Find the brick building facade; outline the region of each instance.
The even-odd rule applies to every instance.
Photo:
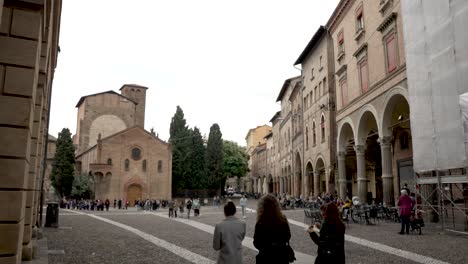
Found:
[[[80,99],[77,105],[78,111],[77,130],[73,140],[77,148],[76,163],[78,172],[82,174],[88,174],[93,185],[93,191],[97,199],[120,199],[127,200],[131,203],[138,199],[171,199],[172,159],[172,151],[170,145],[144,129],[144,124],[146,93],[147,87],[131,84],[126,84],[121,87],[121,94],[111,91],[85,96]]]

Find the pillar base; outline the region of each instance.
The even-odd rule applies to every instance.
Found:
[[[38,249],[37,245],[36,240],[32,240],[27,244],[22,246],[22,260],[30,261],[30,260],[34,259],[37,255]]]
[[[0,263],[5,264],[14,264],[21,263],[21,259],[19,255],[18,256],[2,257],[0,257]]]

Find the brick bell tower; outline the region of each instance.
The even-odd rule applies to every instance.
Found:
[[[137,102],[135,113],[135,125],[141,126],[144,129],[145,117],[146,93],[147,87],[142,86],[134,84],[124,84],[120,89],[122,95],[129,98],[134,101]]]

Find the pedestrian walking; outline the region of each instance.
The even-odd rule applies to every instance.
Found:
[[[244,194],[240,200],[240,204],[242,212],[242,218],[245,219],[246,219],[246,217],[245,212],[248,200],[247,199],[245,195]]]
[[[290,228],[286,216],[281,213],[278,201],[273,195],[267,194],[260,199],[258,203],[257,220],[255,227],[253,242],[254,245],[259,251],[256,257],[256,263],[261,264],[263,263],[268,264],[272,263],[279,264],[285,264],[295,261],[294,252],[290,246],[289,241],[291,237]]]
[[[113,206],[114,209],[116,209],[117,201],[118,200],[114,199]]]
[[[169,216],[170,218],[174,216],[174,203],[171,199],[168,203]]]
[[[213,241],[213,248],[219,252],[217,264],[242,264],[242,242],[245,236],[246,232],[246,223],[242,221],[235,217],[236,207],[232,201],[229,201],[224,207],[224,212],[225,218],[221,223],[216,224],[214,232]]]
[[[118,209],[120,210],[122,207],[122,201],[120,198],[118,201]]]
[[[109,211],[110,202],[109,199],[106,199],[105,202],[106,211]]]
[[[401,230],[398,234],[404,235],[406,230],[406,234],[409,234],[410,220],[412,210],[415,204],[415,202],[411,197],[410,198],[406,189],[402,189],[401,191],[401,195],[397,205],[398,205],[399,209],[401,224]]]
[[[194,200],[193,203],[194,212],[194,216],[197,216],[195,217],[199,216],[200,212],[200,203],[198,198]]]
[[[339,216],[338,207],[332,202],[324,204],[320,207],[323,218],[323,224],[317,223],[313,226],[310,226],[307,231],[314,242],[318,246],[315,264],[328,263],[335,263],[340,264],[345,263],[344,240],[345,226]]]
[[[186,206],[187,210],[187,218],[190,218],[190,214],[192,207],[192,201],[189,199],[187,202]]]

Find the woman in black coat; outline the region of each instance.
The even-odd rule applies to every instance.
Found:
[[[320,229],[319,234],[315,232],[313,226],[309,227],[308,232],[312,240],[318,245],[317,256],[314,264],[327,263],[345,264],[344,242],[345,226],[339,217],[338,208],[334,203],[328,203],[321,206],[322,215],[324,219],[322,224],[316,224],[315,227]]]
[[[266,263],[285,264],[289,263],[289,251],[289,242],[291,235],[288,222],[285,216],[281,213],[278,201],[273,195],[269,194],[262,197],[258,204],[257,217],[257,222],[255,226],[254,238],[253,245],[260,251],[256,257],[256,264]]]

